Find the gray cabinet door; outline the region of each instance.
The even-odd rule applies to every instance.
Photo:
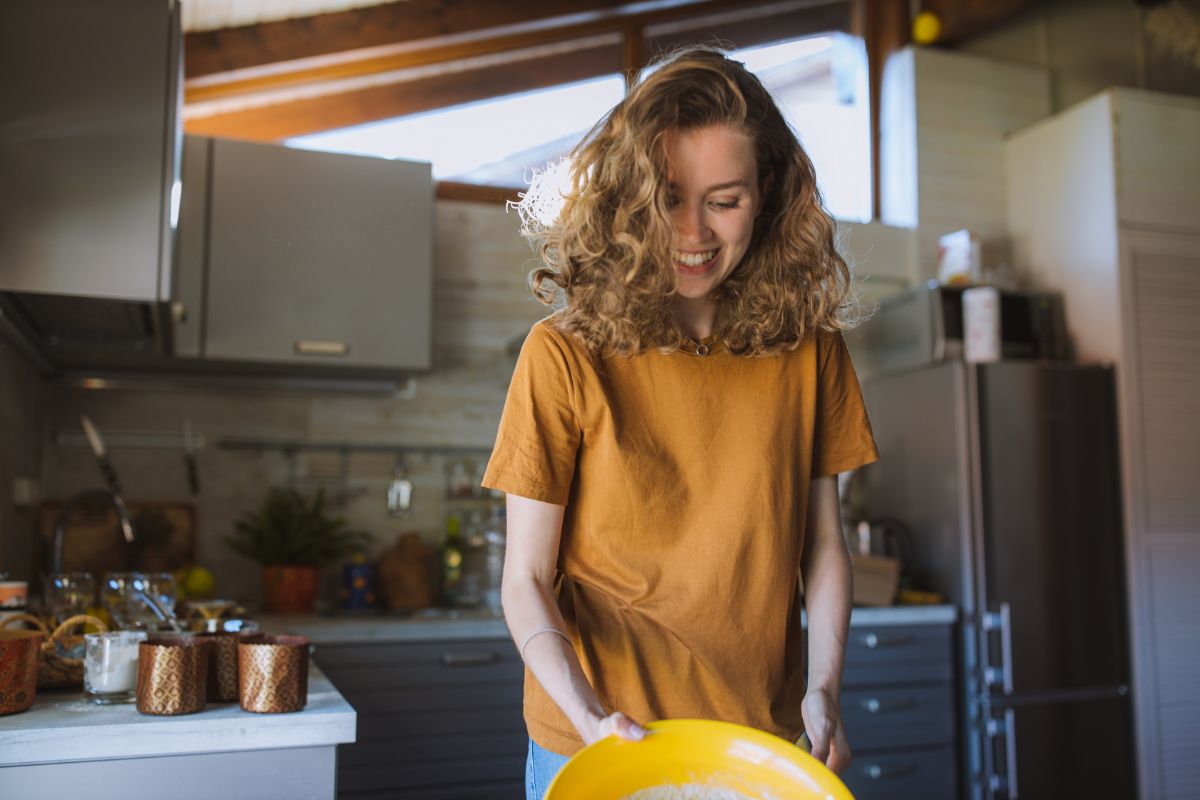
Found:
[[[171,190],[178,172],[176,115],[180,89],[178,3],[159,0],[101,3],[90,0],[5,0],[0,21],[0,211],[0,289],[156,302],[167,297],[172,233],[169,220]]]
[[[184,137],[181,176],[182,187],[174,266],[175,274],[172,282],[173,354],[179,357],[199,357],[202,351],[204,287],[208,242],[208,192],[210,155],[213,139],[189,135]]]
[[[304,151],[276,145],[216,139],[212,151],[205,354],[208,359],[284,363],[328,364],[422,370],[430,366],[433,207],[431,169],[428,164]]]

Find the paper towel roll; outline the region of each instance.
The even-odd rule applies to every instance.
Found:
[[[962,299],[964,338],[964,357],[967,362],[975,363],[1000,361],[1001,355],[1000,293],[996,287],[982,286],[963,290]]]

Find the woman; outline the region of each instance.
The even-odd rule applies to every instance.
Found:
[[[851,305],[849,269],[833,247],[834,223],[821,206],[811,163],[758,79],[716,50],[691,47],[657,65],[572,153],[572,188],[555,223],[535,233],[544,263],[531,277],[536,295],[561,309],[532,328],[517,363],[484,485],[507,492],[509,533],[503,588],[505,616],[526,665],[525,716],[531,739],[527,764],[527,795],[539,799],[556,771],[579,747],[610,734],[637,741],[646,722],[664,718],[711,718],[749,725],[794,741],[807,731],[814,755],[838,772],[850,762],[839,710],[840,680],[851,601],[851,572],[839,520],[836,475],[878,458],[857,381],[840,333]],[[808,653],[802,652],[798,579],[803,581],[809,620]]]

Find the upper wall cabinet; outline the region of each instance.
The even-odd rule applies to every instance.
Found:
[[[178,175],[178,119],[181,79],[179,8],[175,0],[5,0],[0,21],[0,212],[0,290],[74,295],[154,302],[168,298],[172,247],[171,200]]]
[[[188,163],[207,162],[206,247],[201,355],[209,361],[348,367],[391,370],[428,369],[431,351],[433,188],[430,164],[314,152],[268,144],[209,139],[207,156]],[[192,251],[185,230],[180,256]],[[189,136],[189,150],[198,143]],[[181,274],[190,268],[181,261]]]

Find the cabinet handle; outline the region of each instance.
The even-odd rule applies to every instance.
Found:
[[[441,665],[448,667],[481,666],[496,663],[501,660],[500,654],[494,651],[485,653],[467,653],[469,654],[445,652],[441,655]]]
[[[335,356],[339,357],[348,355],[350,348],[348,343],[339,341],[317,340],[295,340],[294,345],[294,351],[300,355]]]
[[[864,773],[873,780],[887,779],[901,777],[915,772],[915,765],[911,762],[902,762],[889,765],[871,764],[867,765],[864,769]]]
[[[880,635],[873,632],[865,635],[862,641],[868,649],[877,649],[883,647],[898,646],[910,643],[912,641],[912,637],[908,635]]]
[[[170,312],[172,321],[176,324],[185,324],[188,320],[188,311],[187,307],[183,302],[175,301],[170,304]]]
[[[874,714],[889,711],[899,710],[911,708],[918,704],[913,698],[904,698],[882,699],[872,697],[865,700],[862,705],[867,712]]]
[[[983,672],[985,682],[990,686],[1001,685],[1006,695],[1013,692],[1012,628],[1012,610],[1007,603],[1000,603],[1000,610],[983,615],[983,630],[988,631],[1000,630],[1000,665],[986,667]]]

